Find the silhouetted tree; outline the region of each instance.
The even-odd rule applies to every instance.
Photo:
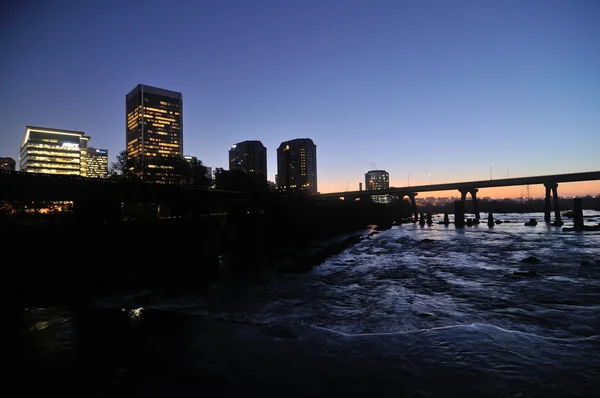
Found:
[[[207,169],[200,160],[190,163],[180,156],[169,156],[153,159],[151,167],[142,168],[142,163],[137,159],[127,159],[127,154],[124,149],[118,153],[116,161],[112,163],[109,168],[109,178],[136,179],[141,177],[143,172],[144,180],[165,180],[170,183],[181,184],[192,187],[199,188],[205,188],[211,186],[211,180],[207,175]]]
[[[116,161],[111,163],[108,170],[109,178],[118,178],[129,179],[138,178],[141,170],[141,166],[140,162],[134,159],[128,160],[126,150],[121,150],[117,155]]]
[[[212,183],[212,179],[207,176],[207,167],[203,165],[202,160],[194,160],[189,162],[183,158],[179,158],[174,162],[175,172],[179,177],[181,183],[187,186],[197,188],[208,188]]]
[[[239,170],[225,170],[222,168],[217,168],[215,171],[215,189],[234,191],[240,191],[252,193],[266,193],[271,191],[271,189],[263,176],[253,173],[249,173]]]

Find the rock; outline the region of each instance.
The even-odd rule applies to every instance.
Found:
[[[387,230],[392,228],[392,223],[381,223],[383,224],[379,224],[375,229],[376,231],[380,231]]]
[[[526,258],[522,260],[521,261],[521,262],[528,263],[540,263],[541,261],[541,260],[533,256],[531,256]]]
[[[362,238],[360,235],[356,235],[347,238],[342,241],[342,246],[345,245],[347,246],[355,244],[360,242]]]
[[[427,238],[424,239],[420,242],[429,243],[434,242],[434,240]]]
[[[521,270],[513,272],[514,275],[530,277],[539,276],[539,274],[534,270]]]

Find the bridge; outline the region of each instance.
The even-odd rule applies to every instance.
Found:
[[[0,170],[0,200],[28,202],[43,201],[73,201],[76,209],[89,208],[91,212],[100,208],[115,209],[123,203],[151,203],[170,204],[185,211],[204,212],[223,212],[225,203],[246,203],[267,200],[267,195],[253,195],[243,192],[211,190],[182,185],[149,183],[137,180],[101,179],[62,175],[54,175]],[[384,190],[370,191],[352,191],[321,194],[309,196],[314,199],[342,199],[349,200],[374,195],[394,195],[401,199],[406,196],[411,200],[414,217],[418,220],[418,215],[415,197],[421,192],[457,190],[461,193],[461,201],[463,210],[467,194],[471,194],[476,219],[480,218],[477,199],[477,191],[482,188],[543,184],[546,188],[545,203],[545,221],[550,223],[552,206],[555,214],[555,223],[561,224],[558,191],[558,184],[562,183],[600,180],[600,171],[575,173],[512,178],[388,188]]]
[[[558,193],[558,183],[593,181],[600,180],[600,171],[586,172],[550,175],[485,180],[477,181],[448,183],[401,187],[394,187],[382,190],[372,191],[352,191],[318,194],[320,198],[351,200],[372,195],[394,195],[401,199],[406,196],[410,199],[415,219],[418,218],[415,196],[422,192],[457,190],[461,193],[462,209],[468,193],[472,196],[476,219],[480,220],[480,214],[478,209],[477,194],[478,190],[482,188],[502,187],[543,184],[545,188],[545,213],[544,217],[546,222],[551,222],[551,210],[553,206],[555,215],[555,224],[562,224],[560,213]]]

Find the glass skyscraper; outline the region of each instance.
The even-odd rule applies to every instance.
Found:
[[[31,126],[26,126],[24,138],[21,146],[20,157],[20,170],[28,172],[82,176],[87,176],[87,144],[90,139],[84,132]]]
[[[284,192],[307,192],[313,194],[317,194],[317,165],[316,146],[310,138],[300,138],[289,141],[282,142],[277,150],[277,163],[278,167],[277,182],[277,189]]]
[[[182,97],[181,93],[146,85],[139,84],[131,92],[126,95],[126,146],[127,158],[130,163],[130,170],[139,175],[145,180],[166,183],[172,181],[174,174],[174,159],[179,158],[183,159],[183,130]]]
[[[248,140],[233,145],[229,151],[229,170],[240,170],[248,173],[252,173],[262,176],[266,182],[267,176],[267,150],[260,140]]]

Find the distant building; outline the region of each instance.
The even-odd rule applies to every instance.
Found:
[[[365,190],[368,191],[387,189],[389,188],[389,173],[384,170],[370,170],[365,175]]]
[[[4,170],[15,171],[16,169],[16,161],[10,157],[0,157],[0,170]]]
[[[139,84],[131,92],[126,95],[126,124],[127,160],[134,161],[138,170],[133,170],[141,175],[142,179],[164,183],[174,181],[174,165],[169,162],[169,158],[183,157],[183,121],[182,98],[181,93],[150,86]]]
[[[267,150],[260,140],[250,140],[234,144],[229,151],[229,170],[241,170],[247,173],[254,173],[263,177],[266,182],[267,176]]]
[[[20,171],[51,174],[60,174],[80,176],[87,176],[87,144],[91,137],[85,136],[85,132],[30,126],[26,126],[24,138],[22,142],[20,153]]]
[[[108,149],[87,148],[87,177],[94,178],[106,178],[108,175]]]
[[[210,179],[211,181],[214,180],[213,170],[212,167],[206,167],[206,177]]]
[[[190,166],[194,166],[197,165],[198,161],[197,157],[189,155],[184,155],[184,158],[186,161]]]
[[[389,173],[384,170],[370,170],[365,175],[365,191],[376,191],[390,188],[389,187]],[[380,203],[388,203],[390,199],[389,195],[372,195],[372,201]]]
[[[278,170],[276,183],[279,190],[285,192],[298,192],[303,191],[313,194],[317,194],[317,161],[316,146],[310,138],[300,138],[281,143],[277,151],[277,160]]]

